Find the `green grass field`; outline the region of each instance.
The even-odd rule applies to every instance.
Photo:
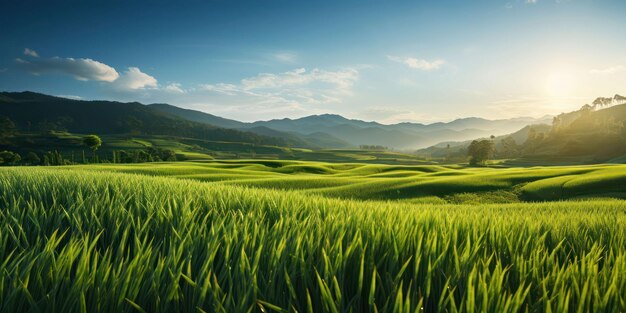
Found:
[[[371,200],[401,200],[415,202],[446,203],[498,203],[540,201],[587,198],[626,198],[626,165],[609,165],[509,168],[471,168],[454,165],[393,165],[350,163],[331,163],[304,161],[266,160],[212,160],[204,162],[190,162],[123,165],[106,164],[72,167],[86,170],[105,171],[162,176],[211,182],[219,181],[223,184],[284,190],[299,190],[307,193],[346,199]]]
[[[626,166],[611,165],[493,169],[424,165],[407,166],[316,162],[240,160],[146,164],[0,168],[0,312],[8,312],[384,312],[626,312],[626,201],[620,200],[625,194]]]

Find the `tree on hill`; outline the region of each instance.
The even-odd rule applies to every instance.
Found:
[[[613,101],[617,104],[622,104],[626,103],[626,97],[622,96],[618,94],[616,94],[613,99]]]
[[[102,141],[99,136],[95,135],[87,135],[89,136],[85,136],[83,140],[83,144],[91,149],[93,153],[94,160],[95,160],[96,152],[98,148],[102,145]]]
[[[101,145],[102,143],[102,141],[99,136],[95,135],[88,135],[83,139],[83,143],[93,151],[95,152]]]
[[[495,151],[495,143],[491,140],[475,140],[468,146],[468,155],[470,158],[469,164],[473,166],[478,165],[484,165],[493,155]]]

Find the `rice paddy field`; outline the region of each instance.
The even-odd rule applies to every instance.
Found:
[[[234,185],[265,189],[298,190],[305,193],[345,199],[368,200],[397,200],[422,203],[463,203],[476,204],[599,198],[626,198],[626,165],[602,164],[598,165],[498,168],[474,168],[455,165],[395,165],[352,163],[332,163],[305,161],[269,160],[211,160],[203,162],[189,162],[123,165],[108,164],[68,167],[72,169],[127,173],[195,180],[206,182],[219,182],[225,185]]]
[[[60,167],[22,167],[0,168],[0,312],[479,312],[626,312],[626,200],[626,165],[513,168],[472,168],[425,165],[407,166],[286,161],[240,160],[121,165],[95,165]]]

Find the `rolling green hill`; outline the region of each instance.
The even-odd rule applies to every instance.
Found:
[[[90,165],[77,167],[86,170],[104,171],[163,176],[267,189],[296,190],[323,196],[364,200],[400,200],[414,202],[441,203],[505,203],[531,201],[547,201],[573,199],[613,198],[626,199],[626,165],[607,165],[513,168],[479,168],[433,165],[393,165],[350,163],[334,163],[288,160],[210,160],[201,162],[125,165]]]

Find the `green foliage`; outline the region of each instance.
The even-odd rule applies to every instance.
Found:
[[[38,153],[33,152],[29,152],[26,156],[24,160],[26,162],[31,165],[38,164],[42,161],[41,160],[37,154]]]
[[[487,160],[493,157],[495,150],[495,146],[493,140],[475,140],[469,145],[467,154],[470,158],[470,165],[485,165]]]
[[[626,218],[623,200],[470,206],[466,205],[411,205],[402,203],[340,200],[284,191],[261,190],[167,178],[66,169],[20,167],[0,169],[0,290],[0,302],[2,311],[83,312],[253,312],[286,311],[311,312],[538,312],[625,312],[626,306]]]
[[[88,147],[94,152],[102,145],[102,141],[100,137],[96,135],[88,135],[84,137],[83,141],[84,145]]]
[[[515,157],[519,155],[520,146],[519,146],[515,140],[515,139],[510,136],[508,136],[501,140],[502,150],[500,154],[501,157],[508,158]]]
[[[137,163],[154,162],[169,161],[169,162],[177,160],[177,156],[175,151],[167,149],[161,149],[155,148],[149,147],[151,148],[140,150],[136,150],[126,151],[122,150],[118,151],[114,151],[115,157],[115,163]]]
[[[68,165],[72,163],[71,160],[66,159],[61,153],[55,150],[56,151],[49,151],[45,153],[43,159],[42,164],[46,166],[53,166]]]
[[[11,165],[16,163],[20,161],[21,160],[21,156],[17,153],[10,151],[5,151],[7,150],[0,152],[0,164],[7,165]]]

